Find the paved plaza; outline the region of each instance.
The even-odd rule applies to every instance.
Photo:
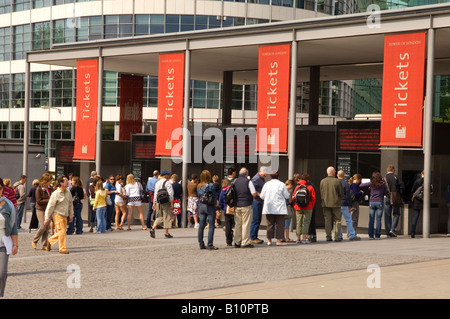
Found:
[[[307,245],[268,246],[264,243],[249,249],[226,247],[224,230],[219,228],[215,230],[215,245],[220,249],[215,251],[199,250],[197,242],[197,229],[189,228],[183,229],[177,228],[171,229],[172,239],[164,239],[163,230],[156,230],[156,239],[151,239],[148,231],[143,231],[139,225],[132,226],[132,230],[113,231],[102,234],[89,233],[87,227],[82,235],[67,236],[68,255],[59,254],[56,245],[51,252],[31,248],[31,242],[36,230],[28,231],[28,223],[19,232],[19,253],[9,259],[9,275],[5,292],[5,299],[134,299],[138,298],[181,299],[318,299],[322,298],[333,299],[400,298],[405,299],[450,298],[450,239],[445,235],[434,235],[429,239],[402,237],[387,239],[384,235],[382,240],[370,240],[366,234],[360,233],[361,241],[326,242],[323,230],[318,228],[318,242]],[[265,230],[260,230],[260,238],[265,240]]]

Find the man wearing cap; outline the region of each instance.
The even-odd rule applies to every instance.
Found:
[[[163,224],[165,238],[172,238],[173,236],[169,234],[169,230],[172,226],[172,218],[173,202],[174,194],[172,186],[169,180],[172,172],[165,170],[161,171],[161,178],[155,185],[153,203],[153,210],[156,211],[156,216],[155,221],[153,225],[150,230],[150,234],[152,238],[155,238],[155,229],[159,224]],[[166,189],[169,196],[169,201],[165,203],[159,203],[157,199],[159,190],[164,188]]]

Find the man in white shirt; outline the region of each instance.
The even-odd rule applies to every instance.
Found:
[[[155,185],[153,203],[153,210],[156,211],[156,216],[155,221],[153,225],[150,230],[150,234],[152,238],[155,238],[155,229],[159,224],[163,224],[165,238],[173,238],[173,236],[169,234],[169,228],[172,228],[172,219],[173,201],[174,195],[172,185],[170,181],[169,181],[171,174],[169,171],[165,170],[161,172],[161,178]],[[162,203],[158,202],[158,192],[165,188],[168,196],[168,202]]]

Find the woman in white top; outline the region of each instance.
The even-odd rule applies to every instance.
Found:
[[[128,213],[128,217],[127,224],[129,229],[133,213],[134,207],[136,207],[138,211],[143,230],[147,230],[147,227],[144,221],[144,217],[143,213],[142,204],[141,192],[143,189],[140,183],[136,182],[133,174],[129,174],[127,177],[125,189],[125,193],[127,197]]]
[[[122,175],[118,174],[116,177],[116,185],[115,183],[116,190],[116,194],[114,202],[115,204],[115,209],[116,213],[115,218],[116,230],[123,230],[123,225],[127,214],[126,209],[126,203],[124,200],[125,194],[125,190],[123,187],[123,179]],[[131,229],[128,225],[128,230],[132,230]],[[121,213],[122,215],[121,219],[120,220],[120,215]],[[119,224],[119,218],[120,222]]]
[[[276,172],[276,173],[271,174],[271,180],[265,183],[260,194],[260,198],[264,200],[264,202],[262,214],[266,214],[267,224],[267,231],[268,245],[272,245],[272,239],[277,238],[277,245],[287,245],[287,243],[282,241],[284,238],[284,225],[285,217],[288,213],[286,204],[286,200],[289,199],[289,193],[285,184],[278,179],[280,173]]]

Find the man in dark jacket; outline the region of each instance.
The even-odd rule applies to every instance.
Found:
[[[262,213],[264,201],[258,196],[254,196],[252,207],[253,211],[253,216],[250,230],[251,242],[253,244],[260,244],[264,242],[264,241],[258,238],[258,233],[262,218]],[[266,167],[262,166],[259,171],[259,172],[255,174],[251,181],[253,184],[257,193],[261,193],[263,187],[265,183],[265,179],[267,171]]]
[[[232,186],[235,190],[236,195],[235,218],[235,237],[234,239],[236,248],[242,247],[243,248],[251,248],[255,247],[251,244],[250,233],[250,229],[253,212],[252,210],[253,198],[258,195],[252,182],[248,178],[248,170],[245,168],[241,168],[239,175]]]
[[[395,230],[398,224],[400,215],[400,206],[391,206],[390,201],[390,197],[386,196],[384,199],[385,213],[385,232],[388,237],[397,237]],[[404,191],[404,185],[400,178],[395,173],[395,169],[394,165],[390,164],[387,168],[387,173],[385,177],[385,182],[387,186],[390,193],[397,192],[403,195]]]

